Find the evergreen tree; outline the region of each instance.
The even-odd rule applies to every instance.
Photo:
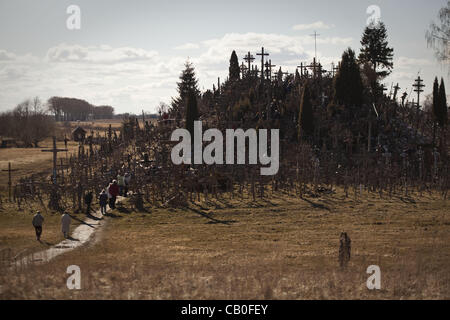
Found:
[[[334,101],[336,104],[348,106],[348,107],[361,105],[363,101],[363,84],[359,67],[356,61],[355,52],[349,47],[343,54],[339,70],[334,80]]]
[[[194,129],[194,121],[198,120],[199,116],[198,111],[197,101],[197,97],[194,91],[190,91],[188,97],[187,101],[186,114],[186,129],[190,132],[192,141],[193,141]]]
[[[178,111],[182,112],[185,108],[189,94],[192,92],[197,96],[201,95],[200,94],[200,90],[198,88],[198,80],[197,80],[194,68],[191,62],[187,61],[185,64],[185,68],[182,72],[179,78],[180,82],[177,83],[177,89],[179,96],[172,100],[172,107],[173,111],[178,112]]]
[[[230,58],[229,75],[229,79],[232,81],[239,80],[240,78],[240,69],[239,65],[238,58],[235,51],[233,49],[233,51]]]
[[[277,76],[279,82],[282,82],[283,77],[283,73],[281,68],[280,66]]]
[[[436,76],[433,85],[433,100],[432,109],[434,117],[435,122],[437,122],[440,117],[440,104],[439,85],[438,79]]]
[[[299,140],[306,135],[312,135],[314,131],[314,120],[311,99],[311,95],[310,90],[307,84],[305,84],[302,90],[299,112],[298,121],[298,134]]]
[[[360,52],[359,59],[362,63],[366,62],[370,62],[373,69],[377,74],[379,78],[383,78],[390,74],[393,67],[393,48],[388,47],[387,34],[386,28],[383,22],[379,22],[377,23],[372,23],[366,27],[361,40],[362,47]],[[377,72],[377,68],[386,69]]]
[[[297,83],[300,81],[300,75],[298,69],[296,69],[294,81]]]
[[[438,122],[441,127],[444,127],[447,123],[448,116],[447,109],[447,104],[445,88],[444,81],[442,77],[441,79],[441,83],[439,89],[439,112]]]

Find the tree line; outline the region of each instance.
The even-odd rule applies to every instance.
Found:
[[[39,142],[53,134],[55,127],[55,123],[52,116],[48,115],[48,111],[38,97],[26,100],[18,105],[11,111],[4,112],[0,114],[0,136],[5,137],[13,138],[22,142],[24,147],[39,147]]]
[[[86,101],[81,99],[62,97],[53,97],[48,100],[48,105],[49,109],[53,114],[55,118],[55,121],[78,121],[76,120],[84,121],[98,119],[112,119],[114,116],[114,108],[110,106],[95,106],[91,104]]]

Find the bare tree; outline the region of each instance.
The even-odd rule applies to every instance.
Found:
[[[450,54],[450,47],[449,43],[450,37],[450,1],[448,1],[446,6],[440,9],[438,16],[439,21],[431,23],[429,28],[426,33],[426,38],[428,46],[434,49],[436,57],[439,61],[447,65],[450,61],[449,52]]]
[[[13,137],[23,142],[26,147],[38,147],[40,141],[53,134],[54,128],[54,122],[53,118],[47,114],[47,110],[43,105],[38,97],[31,99],[33,100],[28,99],[16,106],[13,111],[7,112],[0,115],[0,134]]]

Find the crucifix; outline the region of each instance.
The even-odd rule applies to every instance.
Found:
[[[310,36],[314,36],[315,50],[315,60],[317,57],[317,46],[316,44],[317,36],[319,36],[321,35],[316,33],[318,32],[314,31],[314,34],[310,35]]]
[[[272,67],[274,67],[277,65],[272,65],[271,60],[267,61],[266,60],[265,66],[266,78],[269,80],[271,80],[272,76]]]
[[[302,61],[299,67],[298,65],[297,68],[300,68],[300,75],[303,79],[304,73],[305,75],[304,70],[306,71],[307,66],[304,66]]]
[[[422,85],[423,79],[420,78],[420,76],[415,80],[415,84],[413,84],[414,90],[414,92],[417,92],[417,107],[419,110],[420,93],[424,91],[422,88],[426,86],[423,83]]]
[[[308,66],[306,66],[306,68],[310,68],[312,70],[314,78],[315,78],[317,73],[316,69],[318,66],[316,62],[316,58],[313,58],[313,62]]]
[[[40,151],[45,152],[52,152],[53,154],[53,174],[52,181],[53,179],[53,184],[56,184],[57,168],[57,154],[58,152],[69,151],[66,149],[57,149],[56,144],[56,138],[57,137],[53,136],[53,148],[51,149],[45,149]]]
[[[249,69],[247,69],[250,74],[251,67],[250,69],[251,63],[256,59],[251,54],[249,51],[248,53],[243,59],[247,62],[248,66],[246,67]]]
[[[264,80],[264,56],[268,56],[269,54],[264,52],[264,47],[262,47],[261,52],[262,53],[258,53],[255,55],[260,55],[261,57],[261,79]]]
[[[334,79],[335,74],[337,74],[338,69],[339,71],[339,66],[335,66],[334,62],[331,63],[332,68],[331,69],[332,76]]]
[[[8,169],[6,170],[1,170],[5,172],[7,171],[8,173],[8,190],[9,200],[11,203],[12,191],[12,172],[14,171],[18,171],[18,169],[12,169],[11,166],[11,162],[8,162]]]

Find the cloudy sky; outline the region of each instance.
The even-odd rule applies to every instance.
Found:
[[[293,0],[226,1],[144,0],[38,0],[0,0],[0,111],[11,109],[26,98],[38,96],[45,100],[52,96],[64,96],[84,99],[96,105],[113,105],[117,113],[146,111],[154,112],[160,101],[169,102],[176,93],[176,82],[187,58],[194,63],[202,91],[212,87],[218,77],[225,78],[228,72],[229,58],[232,50],[236,50],[240,61],[248,50],[254,54],[264,46],[274,64],[292,73],[300,62],[310,62],[314,54],[314,39],[311,35],[315,30],[320,35],[317,39],[317,56],[326,69],[336,62],[348,46],[359,52],[359,42],[368,18],[367,8],[372,5],[379,6],[381,19],[387,26],[390,44],[394,49],[394,73],[385,81],[390,89],[391,82],[399,82],[401,87],[409,93],[414,79],[419,73],[425,81],[425,93],[429,93],[436,74],[449,82],[447,70],[435,61],[432,50],[427,48],[424,34],[430,22],[435,19],[440,8],[446,4],[447,0],[339,0],[317,0],[313,1]],[[66,11],[70,5],[77,5],[81,10],[80,29],[71,30],[66,26],[71,14]]]

